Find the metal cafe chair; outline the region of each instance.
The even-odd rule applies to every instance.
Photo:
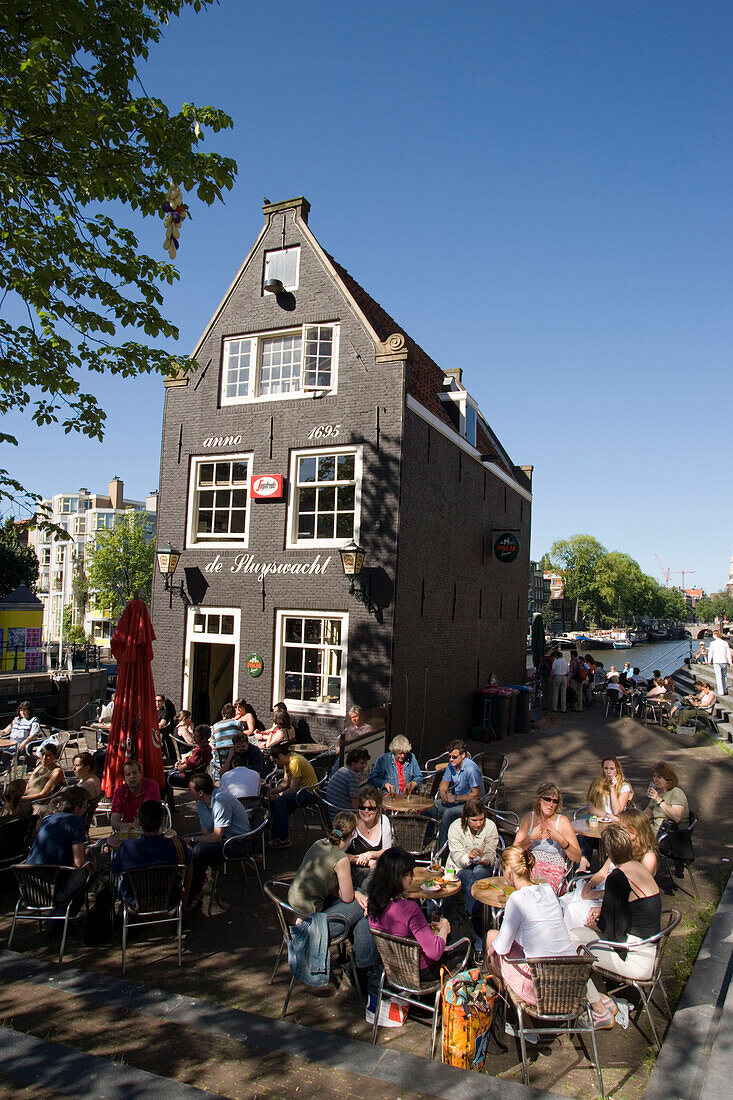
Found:
[[[437,837],[429,839],[427,834],[435,829],[436,823],[434,819],[417,815],[396,814],[388,815],[395,845],[401,848],[410,854],[420,863],[429,862],[437,845]]]
[[[300,912],[288,904],[287,896],[294,873],[288,873],[279,880],[272,880],[265,883],[264,894],[274,906],[282,934],[282,938],[275,963],[269,981],[269,985],[273,984],[284,953],[286,953],[291,939],[291,928],[300,920],[308,919],[311,915]],[[329,950],[338,949],[339,953],[345,952],[348,966],[350,966],[354,987],[358,994],[359,984],[352,944],[349,940],[349,925],[345,917],[339,914],[334,914],[328,917],[329,929]],[[296,978],[292,973],[280,1016],[285,1016]]]
[[[208,911],[210,916],[216,895],[221,871],[226,874],[228,863],[239,863],[247,882],[247,865],[254,871],[264,899],[265,894],[257,863],[257,856],[254,851],[258,838],[262,838],[263,842],[269,819],[269,810],[261,806],[252,809],[249,813],[251,828],[249,832],[227,839],[222,847],[222,859],[216,868],[210,895]]]
[[[420,947],[416,940],[410,937],[403,937],[372,929],[372,934],[384,967],[379,983],[372,1036],[372,1043],[376,1045],[381,1005],[384,995],[395,995],[401,1000],[432,1015],[430,1058],[434,1057],[439,1017],[439,1007],[442,994],[440,978],[433,975],[426,977],[420,966]],[[471,952],[471,940],[463,938],[447,946],[446,950],[456,955],[465,946],[462,959],[451,966],[451,971],[455,973],[465,969]],[[422,998],[433,998],[432,1003],[423,1001]]]
[[[88,898],[85,881],[80,887],[68,900],[62,913],[53,912],[59,907],[56,899],[71,875],[79,869],[74,867],[34,864],[20,864],[13,867],[19,889],[19,896],[15,907],[8,944],[8,950],[12,947],[17,921],[63,921],[63,929],[58,959],[59,965],[63,960],[69,921],[72,917],[72,910],[82,890],[88,915]]]
[[[179,968],[182,964],[183,885],[186,869],[184,865],[168,864],[127,870],[122,877],[132,894],[133,901],[122,895],[122,975],[126,973],[127,942],[129,930],[133,927],[173,924],[176,928]]]
[[[604,1087],[591,1011],[586,996],[586,986],[594,964],[594,959],[584,947],[579,947],[579,955],[542,958],[518,958],[511,961],[529,968],[537,1003],[524,1002],[513,989],[505,983],[506,994],[517,1011],[524,1084],[530,1085],[525,1031],[531,1030],[542,1036],[565,1034],[590,1035],[594,1062],[601,1098],[604,1098]],[[535,1020],[550,1026],[536,1027]],[[587,1021],[581,1021],[581,1015],[587,1012]],[[533,1017],[528,1027],[525,1016]]]
[[[692,867],[695,857],[692,845],[692,836],[698,822],[697,816],[692,809],[689,809],[689,825],[684,829],[678,829],[671,833],[658,837],[659,854],[665,861],[668,873],[675,891],[680,888],[672,871],[672,864],[676,862],[683,865],[683,878],[684,870],[688,871],[695,896],[699,900],[699,893]]]
[[[661,1046],[650,1009],[656,989],[661,989],[667,1016],[671,1020],[671,1009],[661,974],[663,956],[672,932],[680,924],[681,914],[676,908],[662,912],[662,928],[660,932],[636,944],[629,945],[600,939],[592,941],[585,946],[589,948],[602,947],[614,948],[623,947],[630,955],[650,944],[656,944],[656,953],[651,976],[647,979],[625,977],[603,967],[602,961],[595,957],[594,969],[606,982],[609,996],[623,988],[632,987],[639,992],[640,1002],[637,1018],[645,1008],[654,1040],[658,1050]]]

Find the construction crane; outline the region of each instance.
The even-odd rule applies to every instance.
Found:
[[[694,570],[681,570],[679,571],[674,571],[674,575],[681,575],[682,581],[682,591],[685,592],[685,576],[695,575],[696,571]]]
[[[658,554],[654,554],[659,564],[661,573],[667,587],[669,587],[671,573],[670,569],[663,566]]]

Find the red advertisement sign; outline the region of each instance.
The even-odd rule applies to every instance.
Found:
[[[251,499],[257,500],[272,499],[282,499],[283,495],[283,474],[276,474],[274,475],[263,475],[253,476],[250,487],[250,493]]]

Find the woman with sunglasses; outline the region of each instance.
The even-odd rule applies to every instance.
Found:
[[[348,848],[349,858],[352,865],[352,875],[355,885],[362,886],[370,876],[380,856],[394,845],[390,821],[382,812],[383,799],[382,792],[371,786],[365,786],[359,793],[356,831]]]
[[[536,878],[545,879],[557,895],[561,892],[567,868],[567,862],[580,863],[581,851],[576,834],[568,818],[559,812],[562,806],[562,796],[557,786],[551,782],[539,786],[532,811],[524,816],[520,824],[514,841],[515,845],[534,854],[534,874]]]

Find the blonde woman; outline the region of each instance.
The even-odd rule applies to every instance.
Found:
[[[657,870],[658,859],[657,855],[658,849],[657,841],[649,819],[643,811],[635,808],[627,808],[619,817],[618,823],[623,826],[631,839],[634,860],[640,863],[654,876]]]
[[[561,891],[567,868],[567,859],[577,864],[581,859],[581,852],[575,832],[568,818],[560,812],[562,805],[562,794],[554,783],[546,783],[539,786],[532,811],[523,817],[514,840],[514,845],[532,852],[534,857],[535,875],[548,880],[556,894]]]
[[[501,865],[505,880],[515,890],[507,899],[503,922],[499,931],[489,931],[487,935],[487,956],[493,972],[502,978],[523,1001],[534,1004],[536,1000],[532,979],[528,967],[513,960],[520,958],[540,958],[575,955],[575,950],[565,925],[562,907],[548,882],[534,883],[532,877],[536,864],[532,853],[517,846],[510,846],[501,853]]]
[[[633,799],[633,789],[624,775],[621,763],[616,757],[607,757],[602,760],[601,772],[592,783],[587,794],[588,811],[603,819],[617,821],[619,816]],[[594,846],[593,837],[580,837],[579,842],[583,858],[580,863],[579,870],[584,871],[589,868]]]

